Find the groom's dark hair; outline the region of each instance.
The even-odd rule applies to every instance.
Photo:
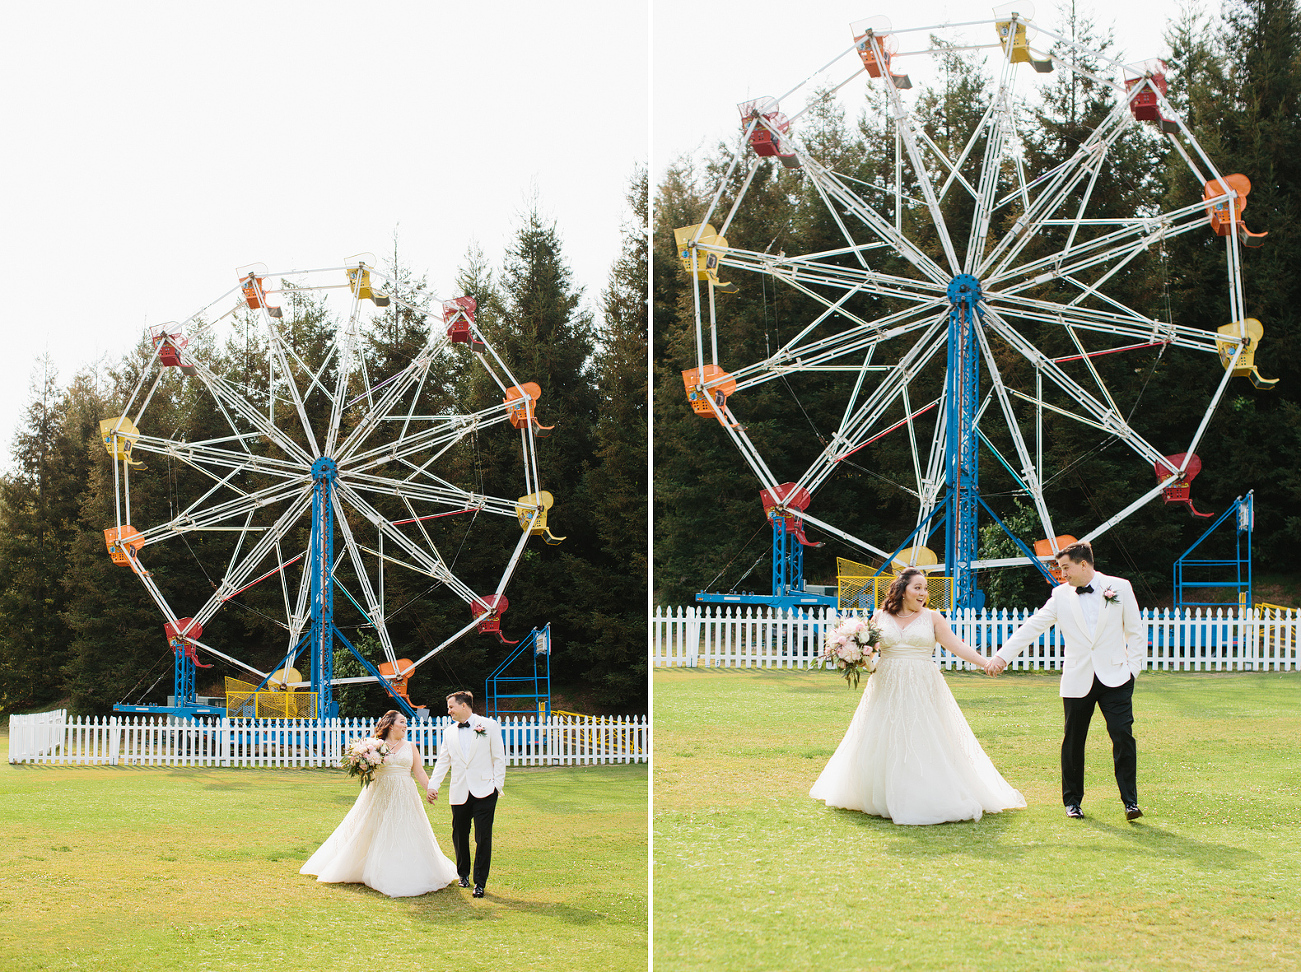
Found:
[[[1077,563],[1088,563],[1091,567],[1095,563],[1091,544],[1086,541],[1080,541],[1069,545],[1059,550],[1055,559],[1066,557]]]
[[[474,705],[474,697],[471,691],[461,690],[447,696],[448,699],[455,699],[459,704],[468,705],[473,709]]]

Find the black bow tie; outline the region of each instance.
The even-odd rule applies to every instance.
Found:
[[[1090,585],[1082,587],[1076,587],[1077,594],[1093,593],[1094,591],[1093,587]]]
[[[467,728],[471,726],[471,724],[468,720],[467,722],[460,722],[457,724],[459,728]]]

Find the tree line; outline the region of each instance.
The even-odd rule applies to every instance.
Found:
[[[552,680],[559,697],[590,712],[646,712],[647,472],[647,175],[640,169],[630,184],[621,251],[593,311],[571,274],[558,230],[534,208],[525,214],[499,269],[473,247],[458,272],[456,288],[478,302],[477,325],[520,380],[540,385],[539,420],[555,428],[537,443],[543,487],[557,498],[548,523],[565,542],[555,547],[531,541],[509,587],[503,632],[513,640],[550,621],[553,635]],[[146,338],[115,362],[78,373],[64,385],[45,363],[13,441],[13,470],[0,479],[0,711],[19,711],[63,701],[80,714],[108,714],[117,702],[161,704],[172,689],[172,661],[160,614],[130,569],[110,562],[103,531],[115,523],[114,468],[98,433],[100,420],[121,414],[154,349]],[[408,309],[434,307],[428,284],[394,253],[385,268],[397,300],[370,320],[360,348],[373,386],[402,370],[416,356],[442,318]],[[465,603],[436,596],[430,578],[391,567],[385,574],[386,624],[399,657],[419,658],[469,619]],[[234,597],[204,631],[203,641],[271,671],[286,649],[278,578]],[[519,525],[500,516],[456,516],[429,522],[430,538],[472,589],[491,588],[520,536]],[[197,606],[217,587],[235,541],[230,533],[198,533],[146,548],[148,568],[166,589],[190,591]],[[476,433],[440,458],[439,476],[479,494],[514,497],[524,479],[517,439]],[[410,698],[437,711],[445,694],[465,687],[482,694],[484,680],[509,650],[489,635],[471,633],[437,655],[411,678]],[[168,367],[152,393],[146,433],[194,441],[231,433],[203,386]],[[501,394],[461,345],[440,358],[418,394],[421,414],[466,413],[501,403]],[[165,523],[212,484],[169,457],[151,455],[131,479],[132,515],[139,524]],[[267,402],[266,345],[257,319],[245,315],[224,342],[200,337],[203,360],[254,403]],[[308,367],[321,368],[337,322],[323,299],[285,287],[281,333]],[[376,664],[382,659],[373,626],[336,594],[336,621]],[[338,691],[344,715],[369,715],[390,707],[382,690],[369,686]],[[214,666],[198,672],[198,695],[222,695],[224,676],[246,677],[221,659],[204,658]],[[314,427],[329,414],[325,396],[306,397]],[[354,658],[339,650],[335,675],[361,674]],[[358,590],[349,564],[340,562],[335,575],[347,590]],[[392,520],[407,515],[377,499],[377,508]],[[306,523],[285,548],[306,548]],[[331,362],[318,380],[332,381]]]
[[[1269,237],[1242,256],[1247,312],[1267,329],[1256,360],[1263,374],[1281,379],[1271,391],[1234,378],[1197,451],[1205,465],[1191,492],[1199,510],[1221,512],[1249,489],[1255,489],[1255,569],[1292,574],[1292,552],[1301,536],[1301,474],[1295,458],[1301,445],[1301,277],[1301,244],[1294,216],[1301,212],[1301,20],[1295,0],[1233,0],[1215,21],[1187,11],[1168,27],[1170,98],[1222,173],[1245,172],[1253,183],[1246,223]],[[673,229],[700,222],[731,157],[731,146],[722,144],[704,159],[680,159],[657,186],[654,213],[653,284],[655,600],[662,604],[689,604],[700,589],[767,592],[770,533],[759,502],[759,485],[716,420],[691,414],[680,373],[696,365],[693,294],[676,252]],[[1046,421],[1044,480],[1052,483],[1047,498],[1057,532],[1080,536],[1156,484],[1153,471],[1113,436],[1051,415]],[[1112,279],[1110,293],[1151,318],[1211,330],[1229,321],[1223,241],[1207,229],[1170,238]],[[1137,429],[1153,444],[1187,442],[1224,371],[1212,356],[1169,349],[1096,359],[1096,367]],[[912,475],[911,456],[901,433],[864,448],[818,491],[811,513],[889,550],[915,526],[916,502],[899,486]],[[826,447],[829,431],[819,417],[841,415],[845,394],[836,377],[806,374],[750,387],[732,401],[750,437],[785,469],[802,470]],[[783,167],[761,167],[727,233],[730,243],[747,249],[798,254],[833,250],[845,244],[831,212],[799,170]],[[1114,145],[1092,191],[1092,215],[1123,217],[1152,212],[1157,201],[1181,205],[1201,198],[1201,187],[1154,125],[1132,125]],[[1133,578],[1143,603],[1158,604],[1172,592],[1171,565],[1210,523],[1158,499],[1097,540],[1099,566]],[[790,288],[775,289],[764,277],[731,271],[740,292],[719,297],[719,358],[724,368],[761,360],[823,309]],[[889,187],[894,179],[894,139],[877,112],[846,113],[828,96],[800,118],[798,135],[812,157],[863,187]],[[1028,174],[1046,173],[1065,161],[1115,105],[1115,91],[1079,74],[1058,71],[1019,136]],[[955,51],[942,55],[942,80],[919,94],[927,135],[953,159],[993,98],[993,81],[972,56]],[[1001,518],[1029,544],[1039,521],[1011,478],[991,463],[980,488]],[[1048,588],[1029,567],[980,574],[990,605],[1019,607],[1041,603]],[[805,549],[805,579],[834,585],[836,557],[870,560],[862,550],[809,528],[827,546]],[[1060,326],[1027,324],[1026,335],[1050,356],[1074,353]],[[1086,47],[1108,52],[1112,41],[1076,15],[1064,31]],[[996,525],[982,531],[982,556],[1013,556],[1017,551]],[[942,204],[964,240],[971,199],[952,192]],[[714,223],[729,211],[746,177],[742,165],[723,188]],[[892,308],[865,299],[845,305],[868,321]],[[871,253],[874,268],[908,274],[902,261],[878,250]],[[922,246],[939,249],[915,211],[905,215]],[[914,407],[938,396],[940,377],[915,392]],[[980,150],[969,158],[963,174],[976,184]],[[999,367],[1019,367],[1010,353]]]

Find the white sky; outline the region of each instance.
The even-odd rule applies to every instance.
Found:
[[[797,3],[782,0],[653,0],[653,175],[658,179],[675,159],[685,154],[704,159],[721,139],[733,140],[738,132],[738,103],[760,96],[780,97],[853,44],[849,24],[878,15],[889,16],[894,30],[990,19],[994,4],[984,0],[915,0],[887,5],[879,0],[822,0],[814,3]],[[1099,34],[1114,28],[1115,58],[1128,63],[1169,53],[1163,38],[1170,18],[1179,16],[1180,4],[1174,0],[1075,0],[1078,14],[1092,19]],[[1064,19],[1055,0],[1040,0],[1036,3],[1018,2],[1016,8],[1051,30],[1059,30]],[[827,74],[837,84],[848,76],[853,64],[846,58]],[[807,88],[781,105],[789,116],[802,106]],[[848,95],[864,83],[861,77],[843,90]],[[910,39],[900,50],[913,50],[920,44]]]
[[[272,269],[331,267],[358,252],[392,253],[395,230],[404,262],[427,277],[439,297],[451,297],[454,277],[472,241],[498,266],[535,191],[543,215],[556,221],[575,280],[594,307],[619,251],[627,190],[636,165],[648,161],[648,0],[565,0],[557,5],[508,0],[473,5],[427,0],[179,3],[137,0],[23,3],[0,0],[8,44],[0,64],[0,90],[6,91],[5,146],[0,153],[0,257],[7,279],[0,372],[0,469],[5,467],[39,356],[49,352],[63,382],[98,357],[116,361],[150,325],[185,318],[235,284],[235,267],[262,261]]]

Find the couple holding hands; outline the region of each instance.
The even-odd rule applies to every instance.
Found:
[[[390,710],[376,723],[371,735],[385,743],[389,750],[370,785],[364,786],[345,819],[299,871],[329,883],[363,883],[391,897],[419,896],[458,883],[462,887],[471,887],[470,828],[473,823],[476,849],[473,858],[473,898],[484,898],[491,860],[493,820],[498,797],[504,790],[506,760],[501,727],[496,720],[475,715],[473,694],[462,690],[447,697],[447,710],[454,723],[446,727],[432,772],[427,776],[419,748],[407,738],[408,721],[400,711]],[[449,770],[454,862],[442,854],[412,780],[413,774],[433,804]]]
[[[1054,588],[1046,604],[1013,633],[992,658],[987,659],[958,639],[942,615],[926,608],[927,584],[924,572],[910,567],[894,580],[877,614],[880,657],[846,733],[809,795],[829,805],[890,818],[895,824],[928,824],[980,818],[983,813],[1025,807],[1025,798],[1002,778],[975,738],[933,660],[935,643],[994,676],[1048,628],[1056,626],[1064,642],[1061,690],[1066,726],[1061,749],[1062,795],[1068,818],[1083,818],[1085,742],[1095,705],[1102,711],[1112,743],[1115,775],[1127,820],[1143,816],[1137,800],[1132,698],[1136,676],[1145,665],[1147,650],[1136,600],[1129,581],[1096,572],[1090,544],[1078,541],[1056,555],[1063,583]]]

